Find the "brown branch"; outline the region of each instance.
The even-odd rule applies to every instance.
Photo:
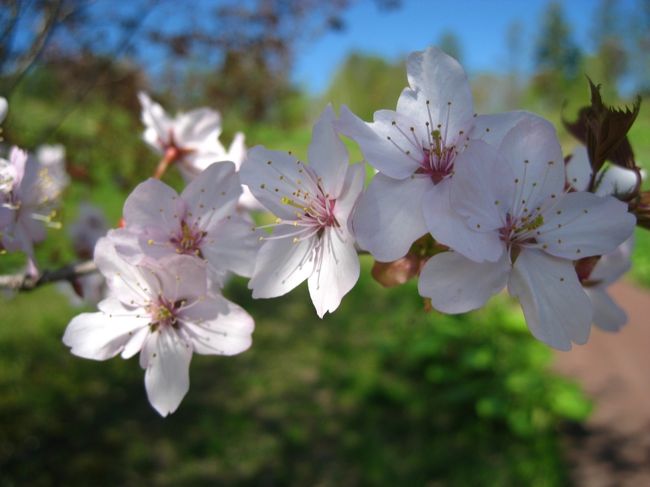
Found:
[[[70,264],[54,270],[45,270],[38,276],[34,277],[24,273],[9,275],[0,275],[0,288],[8,289],[18,291],[31,291],[43,285],[60,281],[68,281],[72,282],[76,278],[96,272],[97,268],[92,260],[74,264]]]

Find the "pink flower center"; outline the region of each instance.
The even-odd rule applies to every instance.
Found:
[[[437,184],[453,174],[455,156],[458,154],[457,143],[466,138],[462,130],[457,133],[448,133],[452,108],[452,102],[447,102],[446,119],[443,123],[434,123],[430,107],[430,103],[427,99],[426,104],[428,118],[424,123],[424,129],[417,130],[415,126],[405,126],[395,121],[391,121],[395,132],[386,138],[401,152],[420,165],[415,174],[424,174],[429,176],[434,184]]]
[[[429,175],[435,185],[437,184],[453,173],[454,161],[456,155],[455,146],[447,147],[437,139],[438,144],[428,149],[423,147],[423,157],[420,163],[421,167],[417,172]]]
[[[157,331],[161,326],[170,326],[176,328],[178,327],[177,314],[179,309],[183,307],[186,303],[185,300],[178,300],[174,302],[169,301],[165,297],[159,296],[158,300],[149,304],[146,310],[150,313],[151,319],[150,329],[153,332]]]
[[[206,236],[206,232],[201,230],[194,225],[190,225],[184,220],[182,220],[180,230],[170,238],[170,242],[176,248],[176,252],[180,254],[184,254],[201,256],[201,251],[200,249],[203,238]]]
[[[301,220],[308,224],[322,228],[330,226],[338,226],[339,224],[334,214],[336,200],[327,197],[321,192],[311,201],[311,205],[309,207],[305,208],[303,213],[300,217]]]
[[[544,217],[540,214],[532,214],[514,218],[509,212],[506,217],[505,225],[499,229],[499,234],[500,238],[508,247],[519,246],[536,243],[535,237],[538,228],[544,224]]]

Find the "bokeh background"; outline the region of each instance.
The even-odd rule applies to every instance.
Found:
[[[553,371],[553,352],[532,338],[515,303],[500,295],[485,310],[453,317],[427,311],[414,283],[386,290],[370,278],[371,259],[364,256],[361,280],[334,315],[317,319],[304,286],[280,299],[253,302],[244,280],[233,279],[224,294],[247,309],[257,321],[253,348],[239,357],[193,357],[190,391],[176,414],[162,420],[148,404],[137,359],[97,363],[72,357],[60,339],[71,316],[93,308],[73,305],[58,285],[0,300],[0,485],[293,485],[298,486],[415,485],[510,485],[555,486],[580,483],[570,451],[577,435],[587,435],[592,401],[577,384]],[[137,91],[147,90],[171,112],[209,105],[222,113],[225,145],[237,131],[244,131],[248,145],[291,150],[305,158],[313,120],[329,101],[338,109],[343,102],[367,121],[378,108],[393,108],[406,81],[404,60],[408,52],[435,44],[460,60],[470,75],[478,113],[524,108],[541,114],[555,122],[567,155],[577,144],[561,126],[561,117],[573,120],[579,107],[588,103],[587,74],[602,86],[606,102],[629,105],[636,93],[644,97],[641,112],[629,135],[639,164],[650,170],[650,4],[649,0],[481,1],[370,0],[321,2],[313,0],[165,1],[0,0],[0,94],[9,99],[10,109],[2,134],[7,142],[32,150],[43,144],[64,144],[70,179],[60,216],[63,226],[37,248],[38,263],[47,269],[75,260],[67,229],[84,202],[102,207],[109,222],[117,224],[126,195],[153,172],[158,160],[142,141]],[[631,280],[642,295],[650,284],[650,233],[639,230]],[[0,274],[16,271],[25,263],[20,255],[1,255]],[[164,180],[180,189],[182,179],[171,170]],[[354,160],[362,157],[349,143]]]

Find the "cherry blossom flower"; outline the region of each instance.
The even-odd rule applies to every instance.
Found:
[[[238,171],[246,155],[245,137],[243,133],[237,131],[227,151],[219,140],[221,129],[221,117],[218,111],[207,108],[199,108],[186,113],[178,113],[174,119],[170,118],[159,104],[152,101],[146,93],[140,92],[138,96],[142,106],[142,120],[146,128],[143,137],[146,143],[160,154],[170,157],[178,166],[186,182],[190,182],[199,174],[213,163],[225,161],[233,161]],[[244,209],[261,209],[260,205],[255,199],[248,188],[244,186],[240,204]]]
[[[147,261],[135,266],[120,258],[109,239],[103,237],[97,244],[95,262],[107,281],[111,296],[98,304],[99,312],[80,314],[71,320],[62,339],[74,355],[95,360],[105,360],[120,354],[124,358],[129,358],[140,352],[140,365],[145,371],[145,387],[149,401],[159,414],[165,416],[175,411],[189,389],[189,366],[192,354],[234,355],[249,349],[254,325],[252,318],[240,307],[219,295],[212,295],[206,287],[206,268],[200,260],[184,255],[171,256],[157,261]]]
[[[109,232],[109,237],[115,242],[118,252],[136,263],[144,254],[156,259],[171,254],[184,254],[207,260],[210,278],[218,286],[222,285],[227,272],[232,272],[247,277],[252,275],[256,252],[259,248],[259,233],[254,229],[252,221],[236,211],[238,199],[241,193],[241,185],[233,163],[225,162],[211,165],[189,184],[181,195],[161,181],[151,178],[137,187],[126,200],[124,207],[125,228]]]
[[[577,268],[579,277],[585,291],[591,300],[594,310],[593,323],[604,331],[613,332],[619,331],[627,322],[627,316],[625,312],[607,293],[607,288],[622,277],[631,267],[631,256],[633,248],[633,238],[630,238],[611,253],[602,256],[588,272],[581,275],[580,262]]]
[[[491,296],[507,286],[510,294],[518,299],[523,309],[528,326],[535,337],[555,348],[569,350],[572,342],[583,344],[588,338],[592,316],[592,306],[580,283],[573,264],[573,260],[610,253],[631,235],[636,219],[627,212],[627,205],[611,197],[602,197],[586,192],[565,192],[565,170],[560,146],[553,128],[549,123],[540,119],[529,119],[519,123],[506,134],[498,150],[481,141],[472,141],[459,156],[450,197],[453,206],[485,246],[485,253],[494,256],[493,261],[475,262],[452,242],[451,247],[456,252],[445,252],[430,259],[422,270],[419,283],[420,294],[430,298],[433,306],[443,312],[460,313],[481,307]],[[465,238],[464,234],[458,234],[458,240]]]
[[[138,96],[142,107],[142,120],[145,126],[144,139],[152,148],[162,155],[172,153],[174,161],[179,163],[183,170],[191,170],[197,166],[206,166],[218,161],[223,154],[222,147],[218,142],[218,138],[221,132],[221,117],[219,112],[206,108],[199,108],[186,113],[178,113],[175,118],[170,118],[159,104],[152,101],[146,93],[140,92]]]
[[[13,146],[11,150],[9,160],[0,159],[0,197],[2,205],[0,212],[0,236],[2,248],[9,251],[22,251],[28,256],[28,272],[34,276],[38,272],[35,264],[33,244],[41,241],[46,237],[45,226],[60,227],[53,219],[55,215],[53,208],[53,202],[45,188],[40,165],[23,151]]]
[[[465,252],[477,257],[481,251],[480,237],[471,236],[463,222],[457,218],[449,202],[450,183],[457,163],[458,156],[471,140],[480,139],[497,146],[506,132],[518,121],[532,115],[525,112],[513,112],[496,115],[475,115],[470,86],[463,70],[458,62],[437,48],[431,47],[425,51],[412,53],[407,59],[407,74],[410,87],[404,89],[397,103],[397,111],[383,110],[375,112],[372,124],[364,122],[343,106],[337,127],[341,133],[354,139],[359,145],[367,161],[379,171],[361,198],[353,218],[353,225],[360,247],[369,250],[378,261],[392,261],[404,256],[414,241],[429,232],[441,243],[446,245],[460,232],[467,236],[462,244]]]
[[[363,164],[349,165],[347,150],[333,129],[334,113],[329,105],[314,126],[312,140],[308,152],[310,164],[305,164],[289,153],[268,150],[260,146],[252,148],[241,170],[242,179],[251,189],[255,197],[270,211],[277,216],[272,236],[264,237],[249,286],[253,291],[253,298],[271,298],[285,294],[307,279],[310,295],[318,315],[322,318],[326,312],[333,312],[359,278],[359,261],[355,248],[355,240],[348,226],[351,211],[363,187],[364,169]]]

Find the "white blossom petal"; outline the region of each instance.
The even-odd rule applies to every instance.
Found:
[[[208,108],[199,108],[183,113],[179,113],[174,120],[174,136],[179,146],[186,148],[198,148],[204,144],[210,144],[217,140],[221,132],[221,117],[218,111]]]
[[[239,174],[242,182],[247,185],[257,200],[278,217],[291,220],[295,218],[296,207],[282,202],[284,198],[295,199],[299,198],[294,194],[299,188],[312,194],[316,192],[315,183],[310,180],[303,165],[293,156],[285,152],[272,151],[260,146],[256,146],[248,152],[247,160],[243,163]]]
[[[588,189],[592,171],[586,147],[581,145],[574,150],[566,166],[566,180],[576,191],[585,191]]]
[[[192,348],[190,344],[180,339],[173,330],[163,327],[157,332],[150,335],[141,354],[141,362],[146,363],[145,385],[149,401],[163,418],[176,410],[189,389],[189,366],[192,355]]]
[[[523,250],[519,255],[513,267],[508,286],[510,294],[518,299],[523,309],[527,324],[531,332],[536,338],[554,348],[567,351],[571,349],[571,343],[584,344],[588,340],[593,313],[591,302],[581,286],[571,261],[550,256],[536,250]]]
[[[313,257],[317,236],[292,242],[291,237],[266,240],[263,244],[258,254],[253,275],[247,287],[253,290],[253,298],[270,298],[283,295],[295,288],[313,273],[315,264]],[[272,238],[292,233],[295,227],[287,225],[283,225],[275,228]]]
[[[334,213],[338,221],[343,222],[349,222],[349,218],[361,194],[362,194],[366,171],[364,163],[359,163],[348,166],[347,172],[342,189],[334,207]]]
[[[146,181],[139,184],[127,198],[124,207],[123,214],[127,225],[141,228],[156,227],[161,227],[170,232],[177,228],[179,218],[183,216],[184,209],[177,193],[171,187],[156,179],[150,178]]]
[[[598,282],[606,286],[618,280],[627,272],[631,269],[631,257],[634,245],[634,237],[632,236],[612,252],[602,256],[595,266],[589,277],[590,280]]]
[[[141,117],[142,121],[145,126],[145,130],[143,138],[150,146],[159,151],[163,150],[163,146],[168,143],[170,132],[172,125],[171,119],[167,115],[161,105],[152,101],[148,94],[139,91],[138,97],[142,107]]]
[[[135,312],[116,315],[110,315],[103,312],[83,313],[73,318],[67,327],[63,337],[63,343],[71,349],[71,353],[84,358],[96,360],[105,360],[113,357],[121,352],[139,329],[147,328],[149,321],[147,316],[139,315]]]
[[[455,252],[444,252],[434,256],[426,263],[421,272],[418,284],[418,289],[420,294],[431,299],[432,306],[440,311],[447,313],[463,313],[482,307],[490,297],[497,293],[505,287],[510,269],[510,265],[505,254],[496,262],[477,263]]]
[[[335,123],[337,130],[341,133],[353,139],[360,147],[367,162],[383,174],[396,179],[405,179],[415,172],[419,167],[423,154],[418,144],[422,139],[418,134],[414,138],[410,136],[410,127],[414,127],[414,130],[420,130],[420,124],[401,114],[383,109],[374,113],[374,123],[366,123],[351,112],[346,106],[342,105],[339,118]]]
[[[209,230],[221,220],[234,212],[239,198],[242,192],[235,166],[232,162],[221,162],[211,165],[188,185],[181,194],[181,198],[186,204],[188,209],[192,214],[191,220],[196,221],[202,229]],[[200,223],[196,220],[200,214],[202,218]],[[205,214],[209,212],[209,217]]]
[[[471,140],[480,140],[487,143],[495,148],[499,147],[507,133],[519,123],[525,120],[543,120],[539,116],[527,111],[513,111],[501,113],[477,115],[474,119],[473,127],[467,136]]]
[[[538,230],[537,241],[545,251],[558,257],[573,259],[609,253],[631,236],[635,225],[635,217],[627,211],[627,205],[610,196],[602,197],[586,192],[573,192],[565,195],[552,210],[544,214],[545,219],[544,223]]]
[[[347,149],[334,129],[335,113],[329,103],[312,129],[312,139],[308,151],[309,166],[319,175],[324,192],[334,198],[338,197],[342,189],[349,163]]]
[[[598,286],[598,287],[585,288],[585,291],[591,300],[593,307],[593,323],[601,329],[608,332],[618,332],[627,322],[627,317],[626,313],[607,293],[605,289]]]
[[[381,174],[377,174],[371,182],[369,186],[359,199],[353,215],[352,227],[358,243],[360,247],[369,251],[377,260],[386,262],[393,261],[402,257],[407,253],[413,242],[428,232],[422,212],[423,197],[425,193],[432,185],[430,178],[425,175],[399,180],[392,179]]]
[[[238,171],[240,168],[242,163],[246,157],[246,153],[245,136],[242,132],[237,132],[234,136],[232,141],[228,149],[227,156],[227,160],[232,161],[235,165]]]
[[[8,110],[8,104],[7,100],[3,97],[0,97],[0,122],[1,124],[4,120],[7,114]]]
[[[201,248],[201,252],[208,262],[210,266],[224,269],[245,277],[250,277],[253,272],[257,253],[260,247],[260,232],[255,230],[251,222],[237,215],[233,215],[230,220],[225,220],[210,232]]]
[[[328,312],[332,313],[337,309],[342,299],[352,288],[359,278],[360,270],[359,259],[355,248],[353,237],[346,231],[338,232],[331,227],[325,229],[322,238],[322,257],[319,265],[315,268],[313,273],[308,280],[308,285],[311,298],[320,319]]]
[[[251,316],[239,306],[219,296],[212,296],[200,302],[195,303],[180,311],[179,319],[183,321],[183,329],[195,352],[201,354],[224,355],[233,355],[238,354],[248,349],[252,343],[251,335],[254,329],[254,322]]]
[[[635,171],[614,165],[611,165],[606,169],[598,183],[595,193],[598,195],[616,195],[627,196],[637,187],[637,178],[639,177]]]
[[[207,291],[206,266],[206,262],[193,256],[185,255],[171,255],[152,262],[145,262],[140,268],[143,275],[149,274],[158,281],[161,294],[169,301],[174,302],[187,299],[191,300],[197,297],[203,296]]]
[[[565,180],[565,167],[561,149],[554,126],[547,121],[539,117],[526,117],[507,133],[500,146],[499,152],[512,169],[514,173],[515,195],[514,201],[509,203],[514,215],[522,214],[522,208],[535,208],[548,199],[561,196],[564,190]]]
[[[150,284],[142,274],[138,268],[128,262],[118,254],[113,243],[109,237],[104,237],[99,239],[95,248],[94,260],[99,270],[106,279],[108,285],[113,295],[122,302],[128,305],[132,303],[139,305],[148,302],[151,291]]]
[[[467,257],[478,262],[498,260],[504,251],[504,245],[501,241],[497,232],[487,228],[470,228],[465,217],[456,212],[450,201],[450,192],[455,182],[455,177],[443,181],[431,188],[424,194],[422,202],[422,210],[428,230],[437,241],[448,246]]]
[[[409,84],[413,90],[416,97],[402,94],[398,103],[397,111],[403,113],[421,121],[430,121],[433,130],[440,130],[443,140],[449,144],[458,137],[460,132],[468,133],[473,124],[473,104],[470,86],[465,73],[463,69],[457,61],[436,47],[430,47],[423,51],[411,53],[407,60],[407,73]]]
[[[450,201],[454,210],[465,217],[470,228],[483,232],[497,230],[504,226],[505,219],[509,204],[513,201],[515,187],[512,183],[514,175],[509,165],[500,159],[496,149],[481,141],[471,141],[466,149],[456,157],[455,174],[451,180]]]

